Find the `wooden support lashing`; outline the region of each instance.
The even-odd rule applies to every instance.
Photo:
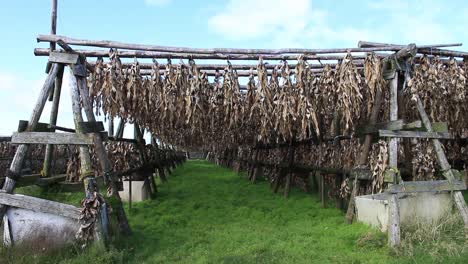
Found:
[[[33,131],[39,120],[45,105],[48,98],[49,93],[55,83],[55,79],[58,73],[59,67],[57,64],[52,64],[51,68],[47,77],[44,83],[30,117],[26,131]],[[25,144],[20,144],[17,148],[15,155],[10,165],[10,168],[7,170],[6,175],[7,176],[3,185],[2,190],[7,193],[12,193],[15,187],[16,181],[21,175],[21,170],[25,156],[29,147],[29,146]],[[2,219],[6,211],[6,206],[0,203],[0,219]]]
[[[114,210],[116,210],[117,218],[119,223],[120,231],[124,234],[131,234],[131,230],[120,198],[118,180],[114,172],[106,151],[102,139],[99,137],[95,137],[95,150],[102,169],[105,173],[105,176],[109,182],[108,183],[110,188],[108,194],[115,201],[112,205]],[[83,105],[83,108],[89,122],[96,122],[96,121],[89,96],[89,90],[88,92],[86,77],[78,77],[77,80],[77,87],[72,87],[72,89],[78,89],[81,96],[81,101]],[[74,76],[73,72],[70,74]]]
[[[456,178],[447,159],[440,142],[438,139],[432,139],[433,146],[436,152],[436,157],[445,177],[446,177],[448,181],[453,182]],[[468,239],[468,208],[461,192],[456,190],[453,194],[453,198],[456,205],[463,219],[465,228],[465,235]],[[432,125],[421,101],[418,95],[415,95],[417,107],[423,123],[427,131],[432,132],[433,130]]]

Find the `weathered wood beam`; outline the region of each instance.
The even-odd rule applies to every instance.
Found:
[[[57,0],[52,0],[52,4],[51,21],[51,35],[55,35],[57,31]],[[57,47],[56,46],[54,42],[50,42],[50,49],[53,50]]]
[[[65,133],[43,132],[23,132],[19,133],[14,131],[11,142],[14,144],[43,144],[66,145],[92,145],[97,135],[93,134],[71,134]]]
[[[466,184],[462,181],[458,180],[451,182],[447,180],[439,180],[435,181],[420,181],[406,182],[401,184],[393,185],[389,186],[386,192],[391,194],[402,193],[428,192],[445,191],[455,191],[466,190]]]
[[[447,132],[434,132],[412,131],[405,131],[379,130],[379,135],[380,137],[401,138],[421,138],[442,139],[452,139],[453,137]]]
[[[15,207],[31,210],[35,212],[40,212],[53,214],[70,218],[78,220],[80,217],[80,211],[77,207],[70,205],[48,200],[33,197],[17,194],[9,194],[4,192],[0,192],[0,204]]]
[[[227,68],[227,64],[196,64],[198,70],[219,70],[221,71]],[[253,64],[231,64],[232,69],[239,70],[250,70],[252,67],[255,71],[257,68],[257,64],[251,63]],[[332,68],[334,68],[339,64],[335,63],[321,63],[323,64],[310,63],[309,66],[310,69],[321,69],[328,65]],[[139,62],[140,69],[151,69],[154,65],[153,63],[149,63]],[[280,65],[276,64],[268,64],[264,64],[266,69],[271,70]],[[357,66],[364,66],[364,60],[354,60],[353,63]],[[134,63],[127,62],[123,62],[122,65],[125,68],[133,67]],[[158,65],[161,70],[164,70],[167,64],[163,63]],[[291,69],[295,68],[297,64],[293,63],[289,64],[289,66]],[[97,64],[94,62],[90,62],[90,65],[94,67]]]
[[[386,46],[402,46],[404,45],[397,44],[393,44],[377,42],[361,41],[358,42],[358,47],[361,48],[379,47]],[[460,43],[451,43],[447,44],[439,44],[423,45],[419,45],[418,48],[431,48],[450,47],[461,46],[464,44]]]
[[[37,35],[37,42],[57,42],[61,40],[70,45],[106,48],[115,48],[131,50],[146,51],[153,51],[175,53],[209,54],[227,53],[234,54],[259,54],[263,55],[270,54],[322,54],[337,53],[360,52],[387,51],[399,51],[405,48],[407,45],[374,47],[364,48],[344,48],[322,49],[291,48],[275,49],[251,49],[229,48],[199,48],[177,47],[153,45],[137,44],[106,40],[90,40],[73,38],[65,36],[53,35]]]
[[[389,198],[389,225],[388,229],[389,233],[389,245],[392,247],[397,247],[401,244],[400,227],[400,218],[398,196],[395,194],[391,194]],[[393,79],[389,81],[390,97],[390,121],[394,121],[398,119],[398,83],[399,77],[397,72]],[[388,149],[389,159],[389,168],[392,170],[396,170],[398,166],[398,138],[390,138],[389,143]],[[406,55],[411,53],[406,51],[401,54]],[[394,182],[396,184],[396,176]]]
[[[245,54],[203,54],[181,53],[170,53],[147,51],[126,51],[118,50],[117,53],[120,58],[146,58],[169,59],[202,59],[225,60],[258,60],[261,56],[264,61],[269,60],[297,60],[298,55],[267,55]],[[74,50],[74,52],[88,57],[109,57],[109,51],[101,50]],[[309,55],[302,56],[308,60],[339,60],[343,59],[344,55],[329,55],[327,54]],[[47,48],[36,48],[33,53],[37,56],[49,56],[50,50]],[[366,59],[364,55],[353,55],[353,59],[360,60]]]
[[[49,128],[56,125],[57,121],[61,92],[63,76],[64,72],[64,65],[59,64],[59,71],[56,78],[55,83],[51,110],[49,122]],[[42,176],[49,177],[51,174],[51,167],[53,155],[53,145],[50,144],[46,146],[43,168]],[[55,1],[57,0],[52,0]]]

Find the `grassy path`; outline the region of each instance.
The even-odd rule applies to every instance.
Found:
[[[135,246],[134,258],[149,263],[315,263],[344,263],[359,262],[384,263],[391,259],[386,253],[384,237],[377,238],[377,246],[357,247],[356,241],[370,230],[366,226],[358,224],[351,226],[345,225],[342,213],[334,209],[322,209],[318,199],[300,192],[293,192],[288,200],[279,195],[272,194],[266,183],[253,185],[230,170],[218,167],[203,161],[189,161],[184,167],[177,169],[167,184],[162,186],[157,200],[136,204],[130,215],[131,224],[136,233],[132,242]]]
[[[204,161],[189,161],[183,166],[176,169],[167,183],[160,185],[158,197],[154,200],[134,204],[133,210],[129,214],[130,222],[135,234],[118,242],[116,248],[107,253],[91,252],[68,255],[63,253],[59,256],[43,259],[38,262],[44,261],[70,263],[243,263],[427,263],[434,259],[426,254],[420,254],[413,257],[397,257],[386,248],[386,237],[362,224],[345,225],[343,213],[333,208],[323,209],[317,197],[293,190],[288,200],[271,192],[266,182],[252,184],[232,171],[216,166]],[[444,258],[445,263],[461,262],[463,258]]]

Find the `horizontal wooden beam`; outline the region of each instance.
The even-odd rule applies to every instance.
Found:
[[[447,191],[455,191],[466,190],[466,186],[464,182],[456,180],[457,181],[450,182],[447,180],[438,180],[436,181],[419,181],[407,182],[400,184],[390,185],[386,191],[388,193],[393,193],[391,194],[400,193],[407,193],[424,192]]]
[[[261,55],[274,54],[324,54],[337,53],[360,52],[389,51],[399,51],[407,47],[407,45],[400,45],[384,46],[363,48],[357,47],[343,48],[321,49],[293,48],[271,49],[251,49],[229,48],[199,48],[181,47],[167,46],[125,43],[116,41],[104,40],[94,40],[80,39],[57,35],[37,35],[37,42],[57,42],[62,41],[70,45],[95,47],[106,48],[114,48],[130,50],[147,51],[152,51],[172,53],[212,54],[226,53],[233,54],[257,54]]]
[[[126,51],[118,50],[117,53],[120,58],[145,58],[168,59],[199,59],[222,60],[258,60],[261,56],[264,61],[269,60],[297,60],[298,55],[292,55],[288,54],[284,55],[268,55],[246,54],[203,54],[181,53],[177,53],[177,54],[160,52],[148,51]],[[309,60],[342,60],[345,55],[337,55],[319,54],[317,55],[304,55],[303,58]],[[103,50],[75,50],[76,53],[89,57],[109,57],[109,51]],[[33,53],[37,56],[49,56],[50,49],[46,48],[36,48]],[[365,59],[366,55],[353,55],[353,59],[360,60]]]
[[[24,195],[16,194],[9,194],[4,192],[0,192],[0,203],[8,206],[26,209],[38,212],[48,213],[63,216],[69,218],[76,219],[80,219],[80,211],[77,207],[70,205],[48,200],[38,198]]]
[[[375,47],[390,46],[403,46],[399,44],[382,43],[380,42],[358,41],[358,47],[363,48]],[[423,45],[419,45],[418,48],[432,48],[451,47],[461,46],[464,44],[460,43],[451,43],[447,44],[437,44]]]
[[[94,141],[95,134],[73,134],[65,133],[43,132],[22,132],[20,133],[16,132],[13,133],[11,142],[14,144],[48,144],[71,145],[93,145]]]
[[[421,138],[442,139],[450,139],[454,138],[449,134],[451,133],[443,132],[433,132],[411,131],[399,131],[383,130],[379,130],[379,136],[382,137],[386,137],[407,138]]]

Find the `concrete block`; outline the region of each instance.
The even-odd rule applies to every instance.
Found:
[[[453,204],[450,194],[447,192],[426,192],[422,193],[403,193],[398,195],[398,199],[400,208],[400,222],[401,226],[414,224],[414,221],[418,221],[433,222],[438,220],[451,211]],[[386,193],[380,193],[380,194],[360,196],[356,197],[356,212],[357,220],[377,228],[384,232],[386,231],[388,227],[389,209],[387,195]]]
[[[149,184],[144,181],[132,181],[132,202],[135,202],[147,200],[151,198],[151,191]],[[120,191],[119,194],[122,200],[125,201],[129,201],[129,181],[123,181],[123,191]]]

